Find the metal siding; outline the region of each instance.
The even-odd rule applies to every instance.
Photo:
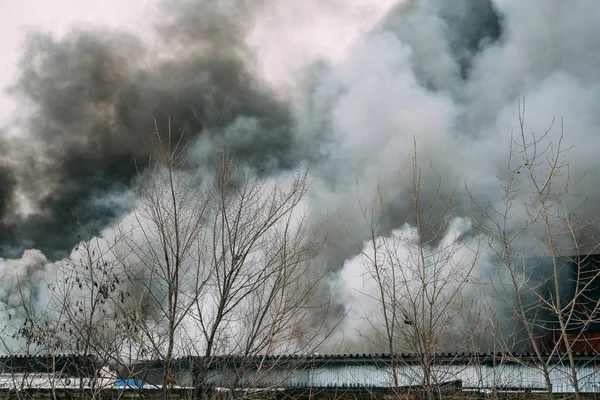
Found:
[[[302,358],[297,365],[302,365],[304,369],[294,369],[294,360],[285,359],[285,364],[273,364],[259,371],[237,371],[220,368],[211,372],[215,374],[210,379],[210,383],[216,386],[230,387],[238,384],[247,387],[262,387],[363,388],[389,388],[394,386],[394,370],[381,361],[386,359],[365,355],[361,356],[342,356],[319,359],[314,363],[307,363]],[[463,360],[451,358],[452,363],[433,365],[432,370],[433,384],[438,384],[461,381],[464,388],[483,391],[497,389],[545,390],[546,386],[542,371],[538,367],[525,365],[530,359],[524,357],[523,364],[507,362],[504,358],[495,365],[487,363],[479,364],[468,364],[468,357]],[[600,372],[593,359],[589,359],[587,365],[580,363],[577,369],[580,391],[600,393]],[[549,366],[553,392],[574,392],[574,386],[569,377],[571,372],[568,365],[557,364]],[[419,364],[407,364],[396,366],[395,371],[399,386],[404,387],[421,385],[423,381],[423,372]],[[182,374],[177,377],[185,386],[192,379]]]
[[[337,364],[332,366],[307,369],[302,371],[284,370],[276,370],[268,372],[262,381],[271,385],[293,387],[312,387],[316,388],[337,387],[346,387],[385,388],[392,387],[394,382],[392,368],[388,367],[379,368],[373,365],[359,365]],[[542,372],[539,368],[522,365],[508,364],[502,364],[497,366],[477,365],[443,365],[434,367],[432,373],[432,380],[438,384],[454,381],[461,381],[464,387],[485,390],[490,390],[494,388],[506,388],[540,390],[545,388],[545,380]],[[570,368],[566,366],[554,366],[549,370],[554,392],[574,392],[574,387],[570,379]],[[411,386],[420,385],[423,380],[423,372],[418,365],[404,365],[396,368],[399,386]],[[578,368],[578,376],[581,392],[600,392],[598,372],[591,365]]]

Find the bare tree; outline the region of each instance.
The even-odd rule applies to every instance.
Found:
[[[16,290],[20,297],[19,313],[15,318],[23,321],[18,332],[25,347],[17,353],[47,357],[51,362],[58,354],[69,353],[91,362],[81,364],[81,379],[72,380],[70,389],[80,398],[100,398],[103,390],[114,386],[116,375],[109,370],[108,365],[116,366],[128,364],[130,360],[121,356],[126,353],[123,345],[133,340],[132,333],[128,328],[128,319],[118,313],[119,308],[115,306],[124,295],[124,277],[122,271],[116,265],[112,254],[114,243],[101,238],[91,232],[79,234],[81,241],[75,249],[73,256],[53,264],[45,270],[43,282],[39,283],[42,287],[35,289],[43,292],[43,303],[31,297],[30,288],[25,288],[17,281]],[[76,374],[77,363],[71,362],[70,371]],[[58,377],[62,371],[53,371]]]
[[[211,300],[207,304],[205,296],[198,296],[196,313],[199,329],[206,342],[206,348],[203,354],[205,361],[218,354],[234,354],[242,358],[241,366],[248,362],[256,372],[257,361],[271,354],[300,354],[303,358],[311,355],[329,334],[323,327],[327,313],[323,312],[318,316],[308,310],[312,308],[326,309],[329,301],[327,296],[320,301],[314,299],[324,272],[312,263],[322,244],[318,237],[309,234],[306,213],[301,204],[309,188],[308,169],[298,171],[287,183],[265,179],[262,175],[250,176],[247,170],[233,168],[230,160],[224,158],[216,183],[216,199],[208,250],[213,271],[207,293]],[[268,364],[258,362],[260,367],[250,380],[246,373],[245,386],[252,386],[268,369]],[[198,378],[201,382],[205,379],[202,367]],[[203,368],[210,367],[210,361]]]
[[[171,131],[162,137],[157,128],[161,158],[141,177],[136,188],[140,199],[117,253],[117,258],[127,274],[135,296],[129,303],[135,310],[131,320],[145,337],[138,346],[145,355],[163,360],[164,366],[162,383],[164,398],[169,396],[168,388],[178,385],[171,363],[175,357],[196,355],[200,361],[194,383],[200,390],[195,394],[200,397],[209,396],[207,373],[220,355],[234,355],[255,366],[258,358],[274,353],[308,353],[318,347],[327,334],[322,328],[326,312],[316,319],[308,307],[327,307],[329,299],[325,298],[320,303],[313,298],[325,271],[312,265],[322,241],[308,230],[307,211],[303,203],[310,185],[308,168],[298,172],[287,180],[269,179],[263,171],[254,171],[237,163],[225,153],[216,167],[211,170],[194,168],[181,141],[172,142]],[[260,374],[254,373],[252,379],[259,379]]]
[[[115,386],[116,375],[107,367],[124,368],[137,359],[138,354],[132,354],[128,345],[140,338],[140,334],[133,331],[129,315],[124,305],[125,299],[131,297],[130,288],[127,281],[127,276],[116,262],[113,253],[119,238],[109,240],[90,233],[80,243],[76,248],[76,255],[54,265],[53,272],[47,287],[52,301],[60,311],[61,318],[56,318],[59,329],[58,334],[61,341],[61,351],[87,356],[93,356],[96,361],[95,379],[79,382],[79,389],[82,397],[91,398],[101,397],[104,390]]]
[[[575,352],[590,350],[586,343],[586,330],[599,321],[597,296],[592,295],[599,282],[600,266],[589,257],[598,249],[598,243],[591,228],[593,221],[579,221],[576,214],[584,203],[572,192],[577,183],[570,177],[570,165],[566,155],[569,149],[563,146],[563,123],[557,136],[553,139],[552,124],[542,135],[528,134],[525,127],[525,102],[519,102],[519,133],[513,137],[506,170],[501,177],[504,198],[501,203],[480,205],[472,197],[479,232],[486,238],[492,261],[497,267],[495,279],[490,282],[499,310],[506,310],[501,318],[509,329],[497,337],[497,344],[505,351],[523,350],[531,352],[552,396],[553,376],[556,372],[557,360],[570,366],[568,377],[578,398],[580,394],[578,367],[574,357]]]
[[[473,241],[474,246],[459,236],[466,222],[454,216],[455,196],[443,197],[439,183],[432,197],[423,196],[423,191],[429,177],[418,164],[415,142],[415,148],[410,191],[411,209],[404,226],[388,235],[381,229],[386,216],[386,195],[379,189],[372,205],[363,208],[363,216],[369,227],[368,247],[358,246],[363,255],[365,274],[376,283],[378,293],[373,295],[381,309],[381,318],[370,317],[369,323],[391,356],[394,386],[399,390],[403,386],[402,382],[418,382],[427,398],[435,397],[443,384],[452,377],[444,368],[437,368],[436,357],[440,352],[459,349],[464,350],[469,343],[465,322],[469,320],[470,301],[464,292],[477,262],[479,253],[477,241]],[[418,368],[400,368],[403,353],[413,354],[418,361]],[[399,373],[415,375],[410,377],[401,377]]]
[[[168,388],[172,383],[171,361],[177,354],[176,344],[184,321],[194,304],[193,289],[203,285],[205,269],[200,255],[211,192],[199,178],[185,170],[186,161],[182,147],[182,134],[177,142],[172,142],[171,131],[164,138],[157,129],[156,134],[160,148],[160,158],[141,176],[135,188],[140,200],[134,211],[131,226],[123,235],[124,241],[117,250],[117,257],[127,277],[130,292],[134,293],[133,298],[123,302],[122,312],[128,312],[131,324],[143,334],[143,341],[137,344],[139,354],[159,358],[165,362],[163,382],[164,396],[168,398]]]

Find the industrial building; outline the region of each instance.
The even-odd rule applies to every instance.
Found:
[[[419,392],[423,389],[424,373],[423,360],[412,355],[399,355],[394,357],[384,354],[349,354],[327,355],[316,354],[307,356],[272,356],[243,358],[237,357],[215,357],[209,360],[197,357],[189,357],[173,360],[170,367],[174,377],[173,388],[179,397],[194,394],[194,389],[201,386],[212,391],[224,393],[239,391],[266,391],[277,393],[341,394],[345,393],[382,394]],[[0,358],[0,392],[42,392],[59,391],[63,393],[80,390],[88,392],[120,393],[118,397],[135,397],[144,392],[161,393],[165,363],[158,361],[141,362],[117,372],[90,356],[13,356]],[[575,387],[571,366],[565,357],[557,356],[544,358],[551,380],[551,389],[546,384],[540,362],[532,354],[438,354],[430,360],[431,381],[436,390],[449,393],[533,393],[537,392],[574,393]],[[575,356],[577,382],[581,393],[600,394],[600,363],[597,355],[579,354]],[[203,386],[198,380],[202,370],[201,366],[205,366]],[[118,384],[132,381],[141,383],[133,385]]]
[[[419,390],[424,380],[424,367],[423,360],[412,355],[400,355],[393,357],[383,354],[346,354],[340,355],[282,356],[255,357],[247,359],[235,357],[218,357],[207,361],[208,369],[205,375],[205,386],[224,389],[300,389],[384,391],[400,391]],[[512,392],[517,391],[548,391],[540,361],[530,354],[482,354],[442,354],[434,356],[427,365],[432,377],[431,382],[439,389],[487,392],[496,391]],[[578,354],[575,358],[577,380],[580,392],[600,393],[600,361],[596,355]],[[557,355],[543,359],[551,379],[553,392],[568,393],[575,392],[572,369],[566,357]],[[187,387],[196,385],[203,358],[189,357],[173,361],[172,366],[177,384]],[[143,372],[143,380],[159,385],[163,375],[163,363],[151,363],[138,370]]]

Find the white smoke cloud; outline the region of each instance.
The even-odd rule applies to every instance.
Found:
[[[355,241],[365,236],[362,215],[356,200],[371,200],[378,184],[386,194],[391,211],[387,227],[390,231],[404,224],[410,207],[409,197],[412,181],[413,140],[417,142],[417,155],[423,171],[430,171],[426,199],[431,197],[440,178],[442,196],[451,196],[457,189],[457,215],[468,216],[470,199],[463,188],[466,184],[478,204],[502,207],[503,195],[500,187],[511,147],[511,134],[519,136],[518,101],[522,96],[526,98],[525,135],[535,132],[539,138],[556,120],[548,138],[556,144],[561,136],[561,117],[564,122],[563,149],[571,148],[565,155],[570,163],[570,174],[556,177],[557,188],[569,178],[572,184],[583,176],[583,180],[572,189],[581,196],[564,199],[572,210],[587,198],[584,206],[578,210],[582,219],[596,221],[599,196],[597,185],[598,158],[595,154],[599,138],[596,133],[599,122],[600,88],[597,83],[600,69],[594,49],[598,48],[597,19],[600,9],[597,3],[580,1],[577,8],[561,2],[531,2],[505,1],[472,3],[458,1],[456,9],[449,10],[447,1],[423,0],[395,9],[374,29],[348,48],[341,60],[310,70],[310,96],[298,113],[300,134],[320,161],[322,183],[314,193],[314,204],[324,214],[340,210],[340,224],[330,227],[336,248],[329,257],[331,269],[339,269],[345,260],[352,259],[355,267],[360,264],[351,255],[357,253],[347,232],[352,232]],[[512,210],[508,229],[520,228],[528,217],[523,197]],[[481,21],[491,26],[490,15],[495,13],[499,32],[488,34]],[[522,246],[534,244],[533,226]],[[527,188],[525,176],[515,182],[515,188]],[[363,299],[366,315],[374,305]],[[482,269],[479,273],[488,276],[493,272]],[[524,162],[517,157],[515,164]]]
[[[6,309],[10,314],[13,310],[13,308],[20,307],[23,298],[29,300],[34,296],[39,289],[39,283],[43,275],[48,262],[46,258],[39,250],[26,250],[20,259],[0,259],[0,276],[2,276],[0,288],[0,298]]]
[[[396,325],[395,331],[397,351],[404,352],[410,351],[400,337],[399,332],[407,332],[415,322],[408,313],[415,307],[427,309],[428,305],[420,303],[421,293],[426,292],[429,299],[437,298],[432,312],[440,321],[432,325],[436,335],[449,336],[458,332],[459,325],[464,322],[461,314],[470,312],[475,285],[473,280],[483,272],[476,269],[481,266],[478,251],[478,238],[474,237],[459,243],[459,237],[469,229],[469,221],[461,218],[455,218],[450,224],[447,232],[438,245],[428,245],[423,249],[427,264],[421,264],[418,245],[419,233],[415,228],[407,224],[398,229],[393,230],[389,236],[383,236],[364,242],[361,254],[346,261],[340,275],[338,290],[348,308],[348,314],[343,323],[343,337],[354,351],[388,352],[385,328],[387,323],[392,323],[393,314],[401,326]],[[393,307],[391,295],[392,274],[399,295]],[[441,344],[437,351],[447,351],[458,346],[450,341]],[[438,311],[449,304],[456,304],[459,308],[462,303],[470,304],[459,312],[451,307]],[[380,281],[377,280],[376,270],[372,262],[374,258],[378,260]],[[382,289],[388,308],[386,317],[382,307]],[[341,331],[335,334],[342,336]]]
[[[392,206],[402,210],[407,206],[404,194],[410,186],[410,169],[415,139],[419,161],[426,168],[431,162],[432,176],[440,175],[449,190],[467,184],[480,203],[495,202],[501,198],[498,177],[507,163],[511,133],[517,133],[518,121],[517,102],[523,96],[527,99],[526,134],[536,131],[540,136],[557,117],[550,139],[556,141],[560,134],[560,117],[565,120],[564,147],[574,147],[567,155],[572,162],[572,172],[579,177],[586,171],[585,195],[597,196],[594,181],[598,158],[593,154],[599,137],[594,133],[600,121],[596,109],[600,99],[600,87],[596,84],[600,68],[592,50],[598,46],[595,21],[599,8],[596,3],[584,2],[575,10],[562,2],[521,2],[499,1],[489,5],[498,15],[501,32],[499,38],[479,37],[476,31],[481,18],[474,5],[463,1],[454,12],[463,20],[449,20],[447,5],[437,0],[424,0],[395,10],[375,29],[350,48],[342,60],[314,72],[310,98],[299,114],[301,137],[307,139],[322,159],[324,183],[319,189],[316,203],[326,205],[328,209],[349,208],[348,199],[356,198],[356,179],[360,181],[363,197],[369,197],[378,179],[391,196]],[[460,55],[464,54],[453,40],[458,31],[479,41],[468,60],[469,68],[461,75]],[[394,223],[398,226],[404,222],[401,214]],[[345,215],[346,223],[355,217]],[[462,192],[463,203],[468,200]]]
[[[46,291],[46,273],[51,266],[46,258],[40,251],[32,249],[25,251],[22,257],[18,259],[6,259],[0,258],[0,318],[2,341],[0,347],[0,353],[10,352],[23,348],[24,343],[17,334],[30,314],[31,310],[45,304],[48,297]]]

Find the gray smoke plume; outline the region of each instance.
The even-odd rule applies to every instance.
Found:
[[[10,138],[10,148],[2,147],[0,155],[0,203],[10,210],[18,194],[29,201],[32,211],[24,218],[14,211],[1,217],[0,248],[5,256],[16,256],[26,247],[38,248],[51,258],[67,254],[77,240],[78,224],[90,231],[99,230],[115,220],[127,209],[116,194],[126,192],[138,168],[143,168],[155,149],[154,117],[160,130],[166,136],[169,120],[175,141],[183,133],[185,142],[193,142],[199,135],[210,135],[220,147],[226,147],[241,159],[247,159],[258,165],[276,168],[293,164],[290,114],[286,105],[276,100],[270,90],[253,75],[245,53],[244,34],[252,19],[252,10],[259,10],[258,4],[229,4],[225,2],[176,1],[164,3],[161,22],[157,29],[160,42],[150,46],[133,36],[100,28],[73,31],[60,39],[41,33],[29,34],[20,63],[20,75],[12,90],[23,106],[31,110],[29,117],[18,125],[6,128],[22,130],[21,138]],[[252,126],[237,136],[224,134],[225,128],[233,124]]]
[[[192,150],[209,157],[215,149],[228,148],[253,165],[266,166],[273,173],[306,160],[312,161],[319,176],[310,201],[317,216],[339,211],[339,218],[329,218],[330,243],[323,260],[334,278],[366,237],[358,199],[371,200],[378,184],[386,191],[388,215],[384,228],[388,233],[404,224],[409,214],[413,144],[416,139],[419,162],[431,175],[421,191],[425,202],[439,189],[444,196],[457,189],[457,216],[469,217],[470,207],[464,184],[480,204],[502,202],[499,178],[508,156],[511,132],[518,128],[517,101],[523,95],[527,100],[526,131],[545,132],[553,117],[564,117],[564,148],[573,147],[569,154],[572,178],[585,175],[578,188],[587,201],[577,214],[581,220],[596,221],[600,192],[597,183],[600,112],[600,67],[598,55],[600,48],[600,3],[594,0],[578,0],[568,3],[558,0],[401,0],[374,29],[357,39],[336,61],[316,60],[296,82],[300,96],[266,84],[258,77],[256,53],[247,45],[247,35],[275,3],[266,1],[165,0],[156,32],[157,43],[150,44],[128,34],[99,28],[74,31],[59,40],[45,34],[31,34],[21,61],[21,75],[12,90],[31,117],[4,130],[17,129],[24,133],[17,139],[0,136],[0,205],[6,210],[0,218],[0,252],[7,256],[18,255],[25,248],[38,247],[51,259],[68,252],[77,239],[77,223],[91,230],[112,224],[126,211],[130,202],[121,200],[137,170],[153,155],[153,116],[164,132],[170,118],[174,135],[184,132]],[[310,21],[294,20],[277,28],[292,30],[310,25]],[[527,213],[517,206],[511,223],[517,226]],[[23,217],[15,208],[25,198],[31,211]],[[326,3],[343,8],[343,3],[332,0]],[[552,133],[554,139],[560,130],[557,122]],[[272,34],[285,40],[294,36]]]
[[[383,233],[389,232],[406,222],[411,206],[408,196],[412,175],[413,142],[417,142],[419,160],[426,173],[431,164],[430,176],[422,190],[425,201],[432,198],[440,183],[443,195],[450,194],[468,173],[469,167],[462,166],[462,160],[452,156],[460,153],[461,140],[471,141],[471,136],[462,130],[464,88],[467,84],[476,58],[501,38],[501,16],[492,3],[463,1],[450,5],[442,1],[416,1],[397,5],[376,29],[360,40],[346,60],[337,65],[320,66],[312,72],[311,96],[302,116],[306,123],[300,137],[313,137],[314,153],[321,154],[323,186],[317,192],[318,204],[323,204],[330,210],[341,209],[341,223],[331,226],[332,247],[327,250],[328,263],[332,269],[339,269],[363,238],[359,232],[364,232],[364,220],[358,208],[358,198],[367,203],[372,200],[377,181],[386,193],[388,210]],[[460,212],[468,216],[468,205],[462,203]],[[348,231],[353,232],[353,240],[349,238]]]
[[[371,198],[378,179],[389,196],[389,229],[401,226],[408,213],[414,139],[417,144],[419,162],[425,172],[429,167],[431,178],[424,189],[425,200],[431,197],[441,179],[442,193],[448,195],[458,184],[460,204],[457,214],[465,216],[469,214],[469,200],[462,189],[465,183],[481,204],[497,203],[502,197],[498,178],[507,162],[511,134],[518,126],[517,101],[523,95],[527,100],[526,131],[544,133],[554,117],[565,117],[564,148],[574,146],[570,153],[572,178],[587,174],[579,186],[589,198],[582,213],[583,218],[595,220],[598,192],[595,184],[596,158],[590,150],[599,141],[594,128],[599,122],[595,110],[600,94],[596,83],[600,70],[592,49],[597,48],[595,17],[599,14],[599,6],[592,2],[580,2],[589,6],[588,11],[574,10],[559,2],[463,1],[420,0],[400,3],[379,26],[359,41],[344,60],[334,65],[322,65],[311,71],[310,101],[301,109],[301,138],[309,138],[322,163],[323,184],[317,196],[329,210],[339,207],[349,209],[344,215],[346,226],[339,230],[339,241],[343,242],[348,230],[356,233],[361,217],[347,199],[357,199],[356,181],[359,181],[358,195],[365,199]],[[347,256],[347,250],[340,250],[336,265]],[[560,128],[558,121],[551,133],[557,138]]]
[[[430,171],[430,178],[422,189],[422,200],[427,203],[440,185],[441,195],[449,197],[456,187],[456,216],[470,216],[470,199],[464,190],[465,183],[479,204],[502,206],[501,177],[506,168],[511,132],[518,133],[517,102],[522,95],[527,99],[526,134],[536,132],[541,135],[557,117],[549,138],[556,143],[561,130],[559,118],[564,117],[563,149],[573,148],[565,154],[570,162],[571,183],[584,176],[575,189],[582,196],[567,198],[567,207],[573,209],[587,198],[577,215],[581,220],[597,221],[597,205],[600,200],[597,184],[598,161],[594,151],[600,138],[596,133],[599,122],[600,87],[597,83],[600,72],[595,50],[599,46],[596,19],[600,14],[600,5],[591,1],[580,1],[576,10],[563,2],[471,1],[448,2],[433,0],[400,2],[378,27],[361,39],[340,63],[317,66],[311,73],[310,97],[304,108],[302,138],[311,137],[315,153],[322,154],[322,184],[317,191],[315,204],[323,204],[322,214],[338,210],[342,221],[330,228],[333,245],[326,254],[332,268],[339,269],[366,237],[364,220],[356,200],[359,196],[368,205],[379,183],[387,195],[389,210],[383,235],[404,224],[411,212],[410,195],[412,175],[413,139],[417,144],[419,162],[424,171]],[[512,212],[509,229],[518,229],[528,216],[520,199]],[[567,179],[566,174],[555,178],[557,190]],[[528,188],[524,178],[514,184],[520,188]],[[536,239],[532,237],[524,247],[532,246]]]

